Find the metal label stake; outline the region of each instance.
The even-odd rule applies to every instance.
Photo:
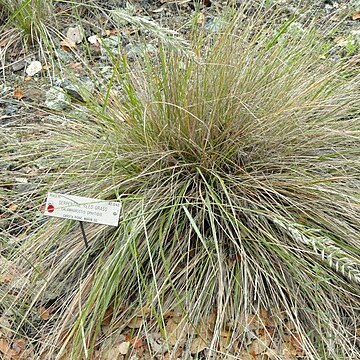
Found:
[[[82,221],[79,221],[81,230],[83,237],[86,249],[87,248],[89,248],[89,246],[86,236],[83,223]]]

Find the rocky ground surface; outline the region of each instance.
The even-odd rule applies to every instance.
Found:
[[[177,0],[143,1],[96,1],[104,9],[102,13],[82,9],[83,22],[82,29],[78,28],[77,20],[70,16],[66,16],[67,9],[66,4],[59,5],[57,11],[63,12],[56,30],[64,36],[65,40],[54,39],[55,53],[49,54],[45,51],[41,52],[35,47],[25,50],[20,42],[6,49],[7,41],[5,36],[0,43],[2,54],[2,83],[0,83],[0,114],[1,126],[9,125],[19,118],[28,121],[39,108],[52,111],[57,111],[72,107],[70,97],[76,97],[70,76],[76,71],[80,81],[90,87],[97,86],[87,75],[87,69],[84,69],[84,62],[96,73],[101,75],[103,81],[111,77],[112,69],[105,47],[116,55],[120,46],[124,55],[131,59],[145,52],[155,54],[157,49],[150,39],[145,45],[143,41],[149,34],[139,32],[136,26],[112,20],[106,17],[107,10],[124,9],[130,14],[153,20],[165,27],[173,29],[185,36],[190,27],[190,22],[194,21],[195,7],[192,1]],[[275,4],[275,8],[280,10],[284,21],[292,16],[298,17],[293,24],[294,31],[301,31],[313,17],[317,17],[320,25],[325,22],[336,28],[326,39],[329,55],[335,58],[346,56],[355,56],[359,54],[360,44],[360,21],[356,15],[360,9],[360,2],[322,0],[301,2],[281,0],[267,2]],[[220,31],[223,20],[222,11],[228,1],[202,0],[198,6],[196,22],[207,31],[212,32]],[[268,10],[264,4],[264,12]],[[242,2],[234,0],[235,4]]]
[[[58,111],[71,107],[71,97],[76,97],[71,77],[75,71],[80,81],[90,88],[97,86],[87,74],[89,69],[84,69],[85,64],[90,67],[92,72],[101,75],[102,82],[111,77],[112,67],[108,57],[107,50],[117,55],[118,49],[130,59],[140,55],[145,52],[156,54],[156,43],[151,41],[151,34],[139,31],[134,24],[128,24],[123,21],[115,21],[107,17],[107,12],[117,9],[126,9],[127,13],[155,21],[163,26],[174,30],[186,37],[192,21],[196,21],[199,26],[210,32],[220,31],[223,21],[222,12],[228,1],[212,0],[202,0],[196,7],[192,1],[181,0],[137,1],[96,1],[104,10],[100,12],[82,9],[78,15],[83,16],[82,28],[78,28],[78,21],[70,15],[71,11],[66,4],[58,4],[57,12],[64,14],[60,18],[55,31],[62,33],[65,40],[54,38],[54,52],[50,54],[35,47],[25,50],[19,42],[7,49],[7,40],[5,36],[0,41],[2,68],[2,81],[0,85],[0,126],[8,126],[18,119],[28,121],[41,109],[45,111]],[[263,3],[274,4],[274,8],[281,11],[283,21],[293,16],[298,17],[292,25],[294,31],[301,31],[312,19],[317,18],[320,27],[325,22],[334,27],[332,33],[327,35],[326,41],[329,55],[335,59],[346,56],[359,56],[360,46],[360,21],[357,15],[360,9],[360,1],[337,1],[327,0],[309,1],[271,0]],[[258,7],[259,1],[254,1],[254,9]],[[144,45],[144,37],[150,39]],[[242,1],[233,1],[237,5]],[[262,8],[267,11],[266,4]]]
[[[0,83],[0,141],[6,138],[8,129],[18,126],[36,124],[53,119],[59,111],[66,110],[80,116],[86,116],[86,108],[81,105],[83,100],[77,86],[80,82],[90,93],[98,90],[111,78],[113,68],[108,54],[118,55],[119,51],[130,60],[147,53],[156,56],[157,49],[152,32],[140,30],[136,24],[109,18],[107,13],[116,9],[125,10],[127,14],[154,21],[161,27],[176,31],[186,39],[192,21],[208,32],[220,32],[224,21],[223,12],[228,1],[214,0],[203,0],[196,4],[192,1],[181,0],[95,1],[102,11],[86,8],[79,8],[78,18],[74,17],[68,3],[59,3],[56,10],[59,15],[59,23],[53,26],[52,34],[62,34],[62,38],[53,36],[53,53],[37,47],[24,48],[18,40],[9,46],[8,31],[0,37],[1,78]],[[313,1],[272,0],[268,1],[254,1],[253,9],[262,7],[264,15],[270,5],[280,13],[283,21],[296,16],[292,31],[302,31],[315,17],[321,33],[324,22],[334,29],[324,35],[328,56],[335,60],[347,57],[359,62],[360,50],[360,1],[345,1],[319,0]],[[7,229],[7,234],[18,239],[23,235],[17,230],[24,225],[19,219],[15,225],[10,217],[20,209],[19,205],[10,201],[6,195],[11,182],[11,191],[20,194],[32,189],[28,179],[47,168],[34,168],[29,164],[21,168],[0,158],[1,185],[0,200],[0,214],[1,226]],[[98,352],[98,357],[105,360],[120,359],[150,359],[149,350],[144,341],[140,327],[147,310],[136,316],[126,327],[111,334]],[[167,331],[171,336],[169,345],[156,333],[148,333],[147,341],[152,351],[158,354],[160,359],[170,359],[168,348],[177,343],[189,324],[181,322],[181,315],[174,312],[167,317]],[[250,354],[239,355],[238,359],[271,359],[272,354],[265,350],[272,340],[256,325],[260,320],[255,317],[251,320],[253,337],[249,337]],[[9,342],[4,331],[0,335],[0,359],[37,358],[27,341],[21,338]],[[283,359],[301,359],[303,354],[296,338],[297,334],[292,332],[293,324],[288,322],[287,347],[281,349]],[[206,349],[207,344],[199,337],[195,337],[186,357],[179,348],[178,358],[200,358],[209,356]],[[52,317],[52,309],[40,307],[38,320],[46,322]],[[263,312],[261,322],[266,322],[269,329],[275,327],[275,319]],[[204,334],[212,327],[214,319],[210,316],[204,323]],[[13,275],[8,273],[8,277],[0,276],[0,286],[7,284]],[[3,327],[7,327],[7,317],[0,314]],[[106,319],[102,325],[104,333],[108,331]],[[232,6],[240,6],[242,1],[233,0]],[[48,359],[47,354],[42,354],[40,359]],[[224,340],[230,335],[223,333]],[[27,135],[31,137],[31,126]],[[82,20],[79,28],[79,16]]]

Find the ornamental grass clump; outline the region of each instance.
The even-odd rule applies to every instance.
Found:
[[[173,354],[181,347],[186,356],[194,351],[194,340],[203,339],[206,356],[244,358],[246,354],[266,353],[276,359],[284,358],[290,342],[295,340],[296,353],[310,359],[355,359],[360,357],[358,338],[360,279],[359,229],[360,209],[360,158],[359,75],[350,64],[326,61],[311,29],[296,37],[286,35],[286,26],[277,31],[272,30],[269,22],[234,20],[221,33],[206,35],[199,49],[194,45],[195,58],[161,47],[158,62],[154,58],[144,61],[140,71],[137,63],[129,64],[125,57],[114,63],[114,72],[105,95],[88,100],[88,118],[62,117],[43,122],[33,138],[21,140],[20,150],[8,156],[20,167],[30,164],[48,164],[48,170],[37,178],[38,184],[32,194],[32,201],[43,201],[48,190],[122,202],[122,214],[118,228],[87,224],[86,229],[90,249],[84,248],[79,225],[67,220],[37,218],[27,236],[7,255],[21,270],[26,281],[18,291],[11,308],[23,310],[23,319],[16,323],[18,332],[25,331],[33,338],[40,352],[63,354],[74,359],[91,358],[113,331],[125,331],[134,318],[140,321],[134,333],[148,343],[152,359],[161,351]],[[169,314],[176,311],[184,324],[174,340],[169,329]],[[39,321],[35,313],[40,306],[53,308],[51,321]],[[152,346],[154,332],[167,341],[163,347]],[[254,338],[264,347],[251,348]],[[207,331],[202,330],[206,321]]]

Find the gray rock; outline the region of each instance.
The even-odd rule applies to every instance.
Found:
[[[78,91],[76,87],[68,80],[62,80],[59,85],[66,93],[68,95],[72,98],[73,98],[79,101],[84,102],[84,100],[80,93]]]
[[[21,60],[19,61],[18,61],[12,64],[12,69],[14,72],[19,71],[23,69],[24,69],[27,64],[27,61],[25,60]]]
[[[349,7],[352,11],[360,11],[360,0],[352,0],[351,2],[350,0]]]
[[[56,51],[56,54],[57,58],[62,62],[67,63],[71,62],[73,57],[72,54],[61,49],[60,49]]]
[[[16,104],[7,104],[5,107],[4,111],[4,115],[8,116],[12,116],[19,112],[20,106]]]
[[[65,93],[63,89],[59,87],[53,87],[47,92],[46,97],[45,106],[51,110],[60,111],[70,108],[71,102],[69,96]]]
[[[226,21],[223,18],[219,17],[212,17],[206,22],[205,27],[206,30],[212,33],[217,33],[221,31],[226,25]]]
[[[26,193],[34,189],[36,186],[35,184],[29,183],[27,178],[23,177],[21,178],[15,178],[15,182],[13,186],[13,191],[17,193]]]
[[[121,39],[118,37],[113,36],[111,37],[105,38],[101,40],[102,49],[103,47],[105,51],[106,52],[112,54],[113,56],[117,56],[119,53],[119,47],[121,44]]]
[[[350,33],[351,37],[360,45],[360,30],[352,30]]]
[[[10,92],[12,88],[11,87],[4,84],[0,84],[0,96],[4,96],[9,92]]]
[[[124,50],[126,54],[129,59],[134,59],[140,56],[140,57],[145,55],[148,54],[155,54],[157,51],[156,47],[151,44],[137,44],[139,45],[129,43],[125,46]]]
[[[79,107],[69,112],[69,115],[73,118],[77,119],[86,120],[90,115],[90,113],[88,109],[84,107]]]

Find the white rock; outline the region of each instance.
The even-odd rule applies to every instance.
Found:
[[[28,66],[26,69],[26,74],[29,76],[33,76],[38,73],[42,70],[42,64],[38,61],[32,61]]]
[[[97,35],[93,35],[88,37],[88,42],[92,45],[96,45],[96,46],[100,45],[99,43],[99,39]]]
[[[120,354],[125,355],[127,354],[130,346],[130,342],[126,341],[127,342],[122,342],[119,346],[119,350]]]
[[[66,34],[66,38],[77,44],[81,43],[84,37],[80,27],[77,26],[77,27],[72,28],[70,27],[67,32]]]

